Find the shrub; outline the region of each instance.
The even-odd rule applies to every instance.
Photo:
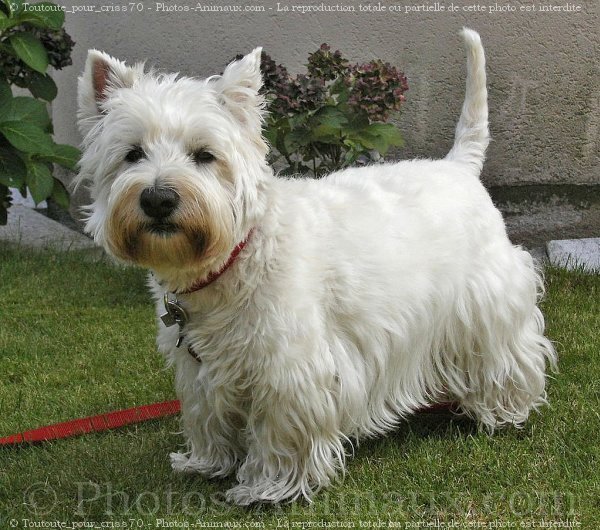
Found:
[[[316,52],[309,54],[306,73],[292,77],[284,66],[278,64],[263,51],[261,67],[264,81],[263,92],[267,101],[269,113],[264,134],[274,149],[271,155],[271,163],[284,163],[283,174],[310,173],[316,177],[357,163],[370,163],[385,155],[391,147],[402,146],[401,132],[392,124],[385,123],[393,113],[397,113],[405,99],[404,94],[408,89],[407,81],[402,71],[378,59],[364,64],[350,64],[338,51],[332,52],[328,44],[323,44]]]
[[[51,77],[46,73],[49,67],[60,69],[71,64],[70,56],[74,43],[63,28],[64,14],[60,7],[48,2],[26,5],[20,0],[0,0],[0,224],[6,224],[10,197],[9,188],[18,188],[24,196],[29,191],[34,201],[38,203],[50,197],[61,206],[68,207],[68,193],[60,181],[53,176],[53,163],[73,170],[79,157],[79,152],[75,147],[55,143],[52,138],[53,129],[46,105],[56,97],[57,89]],[[28,90],[32,96],[13,95],[13,86]]]

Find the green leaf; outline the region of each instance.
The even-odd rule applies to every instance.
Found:
[[[10,25],[10,23],[8,18],[0,9],[0,31],[7,29]]]
[[[329,125],[335,127],[340,127],[348,123],[348,119],[345,115],[341,110],[334,106],[325,106],[314,115],[313,120],[317,122],[317,123]]]
[[[368,150],[374,149],[383,154],[386,152],[389,147],[383,138],[371,133],[367,130],[363,130],[359,131],[354,131],[348,137],[358,143],[359,145]]]
[[[373,123],[362,130],[354,131],[348,136],[352,140],[357,141],[369,150],[375,149],[382,155],[386,154],[391,146],[399,146],[403,144],[402,136],[397,128],[393,124]]]
[[[6,80],[2,77],[0,77],[0,105],[4,106],[11,97],[12,99],[12,91],[10,86]]]
[[[51,194],[51,198],[60,206],[64,209],[68,209],[70,202],[69,196],[68,192],[63,184],[59,180],[55,178],[54,181],[54,186]]]
[[[60,165],[69,169],[74,170],[79,160],[81,153],[77,148],[64,144],[54,144],[52,148],[53,152],[50,156],[44,156],[44,159]]]
[[[6,6],[8,14],[9,17],[13,17],[23,9],[23,0],[0,0],[0,2]]]
[[[21,60],[31,68],[37,72],[44,73],[48,66],[48,56],[46,50],[40,40],[29,33],[22,32],[13,35],[8,39],[17,55]]]
[[[279,129],[284,128],[289,128],[290,126],[289,122],[289,118],[285,116],[283,117],[275,116],[271,113],[267,118],[267,128],[275,128]]]
[[[341,137],[341,129],[336,129],[325,126],[319,126],[312,130],[312,141],[321,143],[322,144],[336,145],[340,143]]]
[[[24,162],[14,149],[14,148],[8,146],[0,146],[0,184],[10,187],[19,188],[24,184],[27,173],[27,169]]]
[[[48,166],[44,163],[31,160],[27,166],[28,171],[27,178],[27,185],[36,204],[38,204],[50,196],[54,188],[54,178]]]
[[[339,106],[341,104],[346,104],[349,98],[350,92],[347,86],[341,80],[339,88],[332,87],[332,92],[333,93]]]
[[[360,131],[351,131],[346,138],[344,143],[354,149],[359,151],[375,149],[380,152],[382,150],[386,151],[388,147],[384,140],[364,129]]]
[[[56,85],[50,76],[41,74],[34,72],[28,87],[31,93],[34,97],[42,99],[49,102],[56,98],[57,93],[57,89]]]
[[[361,151],[350,150],[346,152],[344,156],[344,160],[346,165],[350,165],[354,164],[361,154]]]
[[[5,0],[5,4],[9,7],[11,15],[15,15],[19,13],[23,10],[23,1],[21,0]]]
[[[275,146],[276,144],[278,130],[274,127],[267,127],[261,132],[263,132],[263,136],[271,146]]]
[[[306,128],[296,128],[285,135],[283,141],[286,151],[287,152],[291,153],[295,151],[300,147],[303,147],[310,144],[312,138],[311,131]]]
[[[307,112],[300,113],[290,117],[288,120],[290,128],[296,128],[305,124],[312,115],[314,111],[305,111]]]
[[[340,142],[342,129],[349,123],[347,117],[338,109],[332,106],[328,106],[316,113],[311,122],[313,139],[321,142],[332,143],[336,144]]]
[[[270,116],[267,121],[267,124],[264,131],[265,136],[270,143],[272,147],[274,147],[282,154],[287,154],[283,141],[285,136],[290,130],[290,121],[288,117],[278,118],[274,118]]]
[[[394,146],[398,147],[403,145],[403,139],[401,133],[395,125],[387,123],[373,123],[368,126],[367,130],[372,134],[382,137],[389,146]]]
[[[45,104],[42,102],[30,97],[15,97],[7,105],[0,108],[0,123],[8,121],[22,121],[30,123],[39,127],[45,129],[50,125],[51,121]]]
[[[55,30],[61,29],[65,19],[64,11],[55,4],[48,2],[39,2],[41,3],[30,4],[19,16],[19,20],[23,22],[28,22],[35,26]]]
[[[53,151],[53,143],[50,135],[45,132],[40,128],[29,123],[17,121],[7,121],[0,124],[0,131],[15,148],[27,153],[43,155],[52,155]]]
[[[0,31],[4,31],[12,28],[21,24],[22,24],[21,17],[20,13],[10,13],[7,15],[0,10]],[[3,51],[6,52],[6,48],[10,49],[10,54],[14,53],[9,46],[5,46]],[[5,2],[8,4],[12,4],[12,2]]]
[[[348,108],[347,109],[349,118],[348,129],[354,131],[361,130],[369,126],[370,123],[367,115],[363,112],[355,112]]]

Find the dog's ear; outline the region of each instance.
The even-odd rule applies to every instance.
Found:
[[[229,64],[222,75],[215,78],[214,83],[221,103],[243,124],[260,127],[264,105],[264,99],[259,91],[262,86],[261,63],[262,48],[258,47],[241,59]]]
[[[96,50],[89,50],[84,71],[78,81],[78,99],[79,111],[78,116],[80,129],[84,135],[98,116],[102,115],[102,104],[109,97],[112,91],[119,88],[132,87],[135,81],[143,72],[143,64],[132,67],[127,66],[124,62],[114,58],[107,54]]]

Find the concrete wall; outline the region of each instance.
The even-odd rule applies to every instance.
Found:
[[[425,5],[446,10],[404,13],[404,8],[422,4],[422,0],[371,2],[371,6],[386,6],[385,12],[340,12],[292,13],[292,5],[322,5],[322,0],[301,0],[274,2],[270,0],[226,0],[232,4],[264,6],[263,13],[159,12],[155,2],[143,2],[143,11],[105,13],[84,11],[67,14],[67,28],[77,44],[73,55],[74,65],[55,75],[60,93],[53,107],[54,124],[59,141],[77,144],[80,139],[76,127],[76,79],[83,66],[87,48],[95,47],[128,61],[147,60],[165,70],[180,71],[202,77],[220,72],[231,57],[260,45],[293,72],[300,70],[308,54],[325,41],[353,62],[381,58],[398,66],[407,74],[410,88],[399,124],[407,141],[399,156],[443,156],[451,146],[454,127],[462,106],[465,58],[457,32],[465,24],[479,31],[487,51],[490,94],[490,121],[493,140],[483,178],[488,185],[545,183],[600,184],[600,1],[584,0],[568,4],[562,0],[469,0],[431,2]],[[578,6],[579,12],[540,12],[540,5]],[[197,6],[193,0],[165,1],[164,6]],[[106,10],[129,5],[125,0],[102,4]],[[90,4],[61,2],[68,8],[88,9]],[[340,0],[338,5],[359,7],[359,0]],[[226,5],[220,0],[202,0],[202,4]],[[464,12],[466,6],[487,11],[478,13]],[[491,7],[513,11],[489,13]],[[401,9],[401,13],[390,13],[390,5]],[[337,2],[323,0],[328,7]],[[452,4],[457,10],[449,13]]]

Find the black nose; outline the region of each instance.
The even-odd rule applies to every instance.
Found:
[[[140,197],[140,206],[146,215],[154,219],[163,219],[169,216],[177,207],[179,203],[179,195],[173,189],[165,187],[151,187],[143,190]]]

